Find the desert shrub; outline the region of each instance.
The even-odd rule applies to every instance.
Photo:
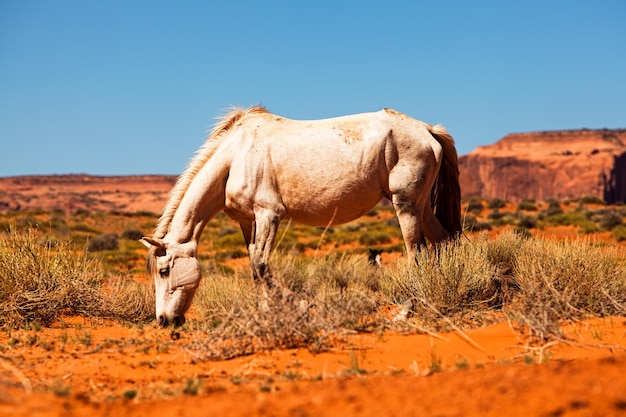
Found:
[[[101,298],[101,287],[102,269],[99,261],[87,258],[85,254],[75,254],[70,241],[66,239],[51,245],[49,241],[40,242],[36,229],[21,231],[13,229],[0,240],[0,326],[16,327],[29,322],[37,322],[48,326],[62,314],[94,316],[102,315],[104,310]]]
[[[390,243],[392,238],[386,232],[380,231],[372,233],[369,232],[365,233],[360,236],[359,241],[360,244],[368,246],[374,246],[374,245]]]
[[[622,225],[615,227],[613,230],[613,234],[618,242],[620,242],[626,240],[626,225]]]
[[[507,201],[499,198],[493,198],[495,199],[491,199],[488,204],[488,208],[493,209],[497,209],[506,207]]]
[[[219,229],[219,230],[217,234],[218,237],[221,237],[234,234],[240,233],[240,229],[235,227],[228,226],[224,226]]]
[[[592,233],[598,231],[599,227],[592,221],[588,219],[584,213],[580,211],[568,211],[548,216],[543,218],[544,223],[551,225],[570,226],[578,226],[583,233]]]
[[[491,230],[492,228],[491,224],[487,222],[480,221],[471,215],[466,215],[463,219],[463,230],[467,230],[471,232],[477,232],[487,230]]]
[[[83,223],[77,223],[70,227],[71,231],[73,231],[82,232],[94,234],[99,233],[98,231]]]
[[[123,239],[136,241],[141,239],[144,235],[142,231],[134,229],[129,229],[122,232],[121,237]]]
[[[506,216],[508,214],[504,212],[500,212],[497,208],[487,215],[487,218],[490,220],[498,220]]]
[[[365,256],[334,256],[310,258],[285,254],[273,258],[272,268],[274,284],[264,297],[262,289],[253,282],[248,268],[240,269],[226,279],[218,275],[210,275],[203,279],[196,298],[196,310],[202,318],[204,336],[195,338],[191,345],[201,359],[224,359],[274,348],[306,347],[314,352],[325,348],[330,334],[344,328],[364,330],[373,324],[362,320],[363,316],[374,311],[376,304],[373,294],[378,270],[369,266]]]
[[[497,208],[487,215],[487,219],[489,220],[491,224],[498,226],[515,224],[515,215],[511,213],[501,212]]]
[[[118,238],[117,234],[113,233],[106,233],[95,237],[89,241],[87,250],[90,252],[95,252],[107,250],[114,250],[118,248]]]
[[[514,270],[515,281],[519,288],[511,305],[511,315],[534,339],[543,340],[559,335],[559,327],[562,321],[584,318],[588,315],[603,316],[626,312],[626,271],[624,263],[617,249],[598,246],[587,240],[558,242],[543,240],[526,240],[523,249],[518,252]]]
[[[598,223],[601,228],[605,230],[611,230],[616,227],[622,224],[622,215],[619,211],[615,210],[599,210],[591,215],[591,220]]]
[[[579,203],[582,204],[597,204],[602,205],[607,204],[600,197],[592,195],[587,195],[589,196],[584,196],[579,199]]]
[[[529,229],[535,228],[537,225],[537,217],[533,216],[522,216],[518,221],[517,223],[518,227]]]
[[[443,244],[436,250],[422,250],[416,254],[416,264],[409,264],[401,260],[395,268],[384,270],[381,284],[382,294],[395,304],[412,304],[417,316],[425,320],[429,317],[433,320],[488,308],[497,298],[496,294],[498,287],[496,279],[499,275],[498,266],[488,260],[487,252],[489,244],[486,236],[477,242],[465,243],[458,241]]]
[[[155,295],[154,282],[147,283],[117,278],[110,283],[106,292],[101,295],[104,306],[102,315],[121,320],[132,322],[148,322],[154,319],[155,315]]]
[[[467,211],[472,213],[476,215],[479,215],[484,209],[484,207],[482,199],[478,197],[472,197],[468,202]]]
[[[558,200],[554,199],[550,199],[546,202],[548,202],[548,208],[540,213],[540,218],[545,218],[547,217],[559,215],[564,213],[564,212]]]
[[[518,210],[525,211],[537,211],[537,206],[534,200],[528,200],[526,199],[521,201],[518,205]]]

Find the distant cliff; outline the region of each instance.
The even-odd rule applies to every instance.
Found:
[[[626,129],[612,130],[607,129],[597,130],[572,130],[509,134],[493,145],[483,146],[459,158],[461,189],[464,198],[479,196],[486,198],[500,198],[515,202],[524,199],[545,200],[549,198],[565,199],[591,195],[599,197],[609,203],[626,202]]]
[[[0,178],[0,212],[28,210],[60,210],[67,213],[74,213],[80,211],[94,212],[101,211],[137,212],[142,211],[159,213],[165,205],[170,191],[176,180],[175,176],[146,175],[140,176],[94,176],[79,174],[77,175],[21,176]]]

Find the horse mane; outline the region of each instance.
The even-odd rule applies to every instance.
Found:
[[[218,118],[218,119],[205,142],[197,151],[185,170],[179,177],[171,192],[163,213],[155,230],[153,237],[161,239],[168,233],[172,219],[191,183],[198,173],[214,153],[219,143],[217,139],[221,137],[238,123],[250,115],[257,114],[270,113],[265,107],[258,105],[245,109],[237,107],[232,107],[229,112]]]

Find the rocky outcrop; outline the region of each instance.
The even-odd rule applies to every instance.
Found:
[[[141,212],[159,213],[165,205],[170,191],[176,180],[175,176],[146,175],[142,176],[93,176],[81,175],[21,176],[0,178],[0,212],[27,210],[60,210],[69,214],[81,211],[94,212],[98,211]]]
[[[572,130],[509,134],[493,145],[483,146],[459,158],[461,189],[464,198],[479,196],[485,198],[500,198],[515,202],[525,199],[545,200],[551,198],[564,199],[592,195],[604,199],[607,203],[626,202],[626,129],[614,130],[605,129],[599,130]]]

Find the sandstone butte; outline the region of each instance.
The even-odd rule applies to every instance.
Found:
[[[544,201],[550,198],[563,199],[585,196],[596,196],[611,204],[626,201],[626,129],[612,130],[607,129],[595,130],[583,129],[509,134],[494,144],[480,147],[459,158],[460,181],[463,198],[478,196],[485,198],[499,198],[513,202],[528,199]]]

